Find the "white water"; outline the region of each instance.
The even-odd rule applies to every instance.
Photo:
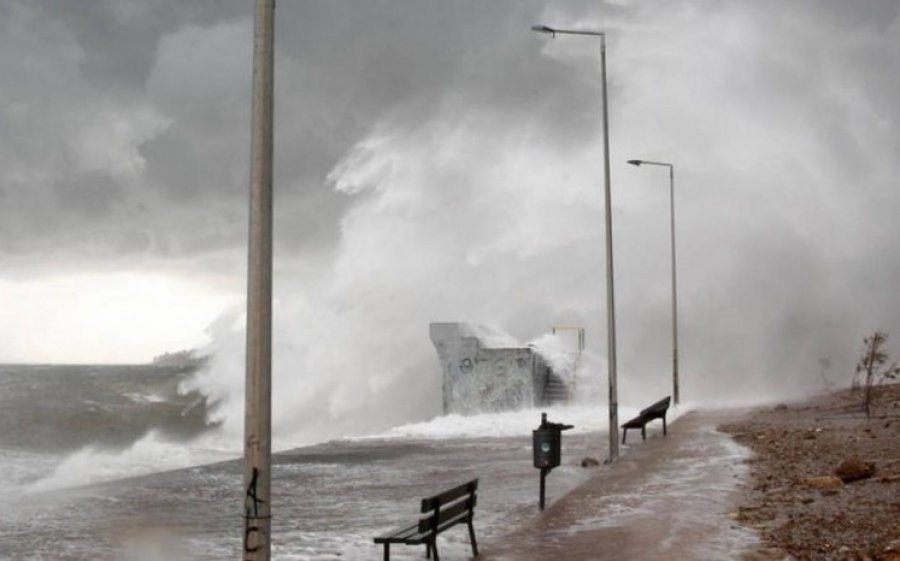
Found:
[[[226,441],[220,430],[189,442],[171,441],[155,432],[149,433],[126,449],[113,451],[90,446],[66,457],[32,454],[4,455],[2,462],[12,472],[5,493],[12,493],[14,489],[28,494],[45,492],[212,463],[238,458],[243,452],[239,441]],[[604,406],[562,406],[469,416],[451,415],[436,417],[430,421],[401,425],[382,433],[344,438],[348,441],[424,439],[428,440],[469,439],[512,437],[528,437],[540,422],[540,412],[546,412],[550,421],[575,425],[566,435],[606,431],[608,427],[608,411]],[[635,415],[640,408],[619,406],[620,424]],[[673,407],[669,413],[670,423],[690,409],[685,407]],[[276,441],[273,446],[276,451],[294,448],[290,442]]]
[[[236,447],[232,444],[227,446],[211,437],[201,438],[189,443],[171,441],[152,431],[124,450],[107,450],[92,446],[86,447],[60,460],[45,459],[45,468],[53,463],[52,471],[46,475],[25,485],[23,489],[25,493],[39,493],[167,471],[232,459],[236,457]]]
[[[590,348],[600,348],[601,298],[595,282],[602,265],[598,200],[592,178],[597,164],[591,150],[557,152],[539,144],[540,133],[524,124],[510,129],[504,143],[497,145],[494,125],[473,115],[460,121],[455,106],[414,127],[385,120],[369,137],[362,139],[329,174],[329,187],[347,197],[348,209],[341,219],[340,238],[333,252],[305,269],[287,268],[278,280],[274,318],[273,421],[276,438],[300,444],[387,430],[394,426],[427,420],[441,413],[441,369],[427,331],[430,322],[459,321],[501,326],[523,341],[540,338],[555,324],[581,325],[587,329]],[[215,415],[228,435],[239,435],[243,427],[244,348],[243,313],[239,310],[226,315],[211,329],[213,362],[208,370],[194,384],[221,404]],[[605,377],[601,361],[586,361],[584,377],[599,380]],[[581,170],[560,184],[555,169]],[[471,166],[474,157],[491,165]]]
[[[549,421],[575,425],[565,434],[572,434],[601,431],[605,432],[608,427],[608,412],[604,407],[568,406],[557,406],[538,409],[527,409],[518,411],[470,416],[463,416],[455,414],[439,417],[427,422],[402,425],[375,437],[378,438],[418,438],[435,439],[497,437],[508,437],[528,435],[540,422],[540,412],[547,412]],[[638,409],[630,407],[619,407],[619,415],[623,422],[637,414]],[[671,419],[677,418],[684,410],[673,411]]]
[[[276,491],[273,556],[276,561],[307,561],[378,558],[381,549],[372,542],[372,536],[415,518],[418,498],[477,476],[481,481],[476,526],[482,549],[498,542],[510,531],[537,515],[538,474],[531,464],[530,430],[539,423],[539,409],[517,413],[472,417],[469,423],[450,418],[396,428],[386,435],[333,442],[279,455],[274,470]],[[10,502],[10,510],[0,514],[0,536],[13,558],[21,552],[43,559],[85,558],[87,554],[116,561],[171,559],[204,561],[234,556],[241,546],[236,524],[240,502],[240,464],[229,462],[100,486],[54,493],[36,493]],[[726,514],[728,495],[747,470],[740,462],[747,453],[707,426],[681,434],[677,423],[670,426],[671,436],[690,443],[661,462],[661,470],[637,475],[627,486],[613,485],[614,493],[587,493],[585,500],[593,501],[590,512],[553,539],[604,528],[650,524],[665,511],[672,546],[693,551],[691,559],[736,559],[740,549],[753,543],[752,533],[732,529]],[[550,420],[577,424],[577,428],[563,434],[563,464],[549,475],[547,491],[550,504],[607,467],[585,469],[579,466],[584,455],[603,459],[607,436],[601,432],[588,432],[601,410],[569,407],[547,410]],[[465,530],[444,533],[439,540],[442,559],[467,559],[470,554]],[[417,559],[423,554],[419,548],[396,547],[396,560]],[[621,449],[625,458],[648,445],[637,438]],[[662,438],[660,426],[648,430],[649,441]]]

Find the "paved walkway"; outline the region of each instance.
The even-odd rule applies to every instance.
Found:
[[[738,526],[728,515],[736,509],[734,502],[738,485],[746,476],[747,467],[741,462],[749,453],[714,427],[734,416],[726,413],[692,412],[669,426],[669,436],[664,438],[658,430],[648,430],[648,440],[642,443],[639,432],[629,431],[629,448],[615,464],[551,505],[531,522],[500,540],[484,544],[480,561],[576,561],[722,560],[739,559],[759,542],[753,533]]]

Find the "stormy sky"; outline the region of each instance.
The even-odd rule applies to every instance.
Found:
[[[344,372],[374,367],[375,377],[314,385],[327,413],[336,415],[394,387],[427,387],[424,371],[438,367],[427,337],[427,321],[467,320],[499,325],[526,341],[557,323],[584,325],[600,371],[606,358],[599,46],[595,38],[539,36],[528,29],[536,23],[607,31],[619,360],[624,387],[655,383],[663,392],[670,367],[669,202],[665,170],[627,166],[628,158],[652,159],[675,163],[680,334],[686,390],[700,396],[761,387],[821,388],[823,358],[830,360],[825,379],[846,383],[863,335],[880,328],[900,339],[900,224],[900,6],[895,1],[577,0],[280,0],[276,34],[276,368],[297,376],[314,369],[321,380],[344,379]],[[219,353],[219,391],[239,380],[246,256],[252,3],[246,0],[90,0],[0,0],[0,362],[136,362],[179,348],[206,345]]]

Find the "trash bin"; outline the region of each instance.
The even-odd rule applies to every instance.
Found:
[[[561,461],[561,431],[573,428],[573,425],[558,423],[548,422],[546,413],[542,413],[541,424],[537,429],[533,430],[533,467],[540,469],[540,494],[539,501],[540,509],[544,510],[545,500],[545,477],[554,468],[559,466]]]
[[[545,427],[543,426],[533,431],[533,459],[535,468],[546,469],[551,469],[559,466],[561,459],[561,429],[554,427]]]

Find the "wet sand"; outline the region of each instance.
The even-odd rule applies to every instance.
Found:
[[[663,437],[657,423],[649,425],[647,442],[641,442],[639,433],[630,433],[631,445],[611,468],[599,470],[596,476],[547,508],[545,512],[525,525],[491,544],[486,544],[481,559],[485,561],[610,560],[646,561],[663,559],[692,560],[713,560],[740,559],[756,550],[759,544],[755,532],[732,521],[728,514],[735,511],[739,494],[738,484],[748,477],[748,468],[743,462],[750,452],[716,429],[718,424],[736,420],[739,412],[693,412],[669,426],[669,437]]]

